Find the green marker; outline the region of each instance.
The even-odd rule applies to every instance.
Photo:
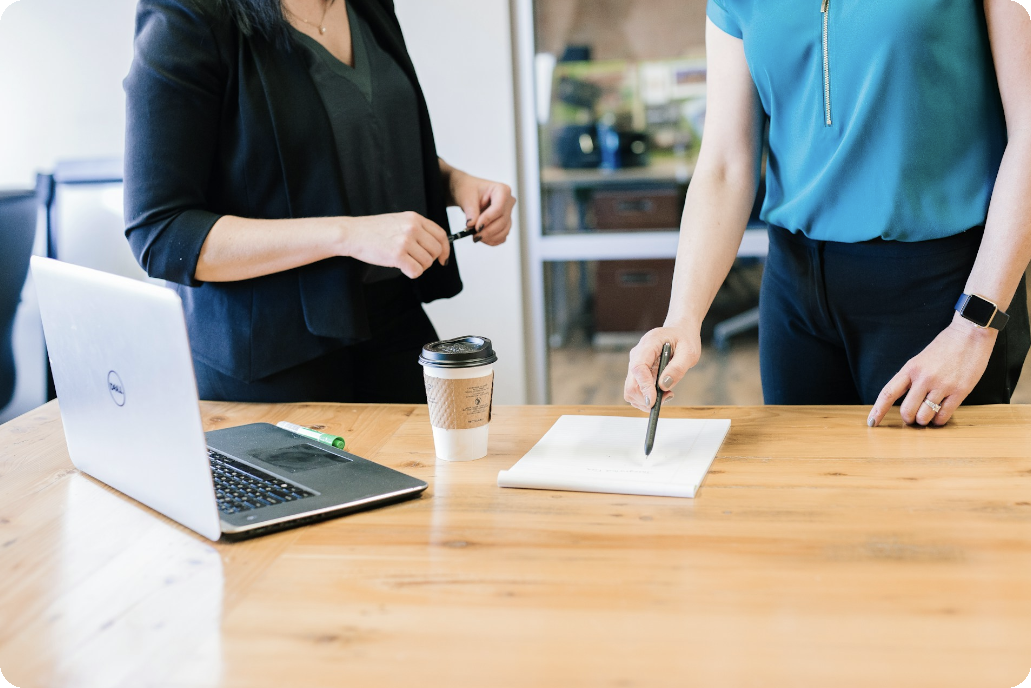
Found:
[[[313,430],[309,428],[285,421],[278,422],[276,426],[302,436],[322,443],[343,450],[345,446],[345,438],[338,436],[324,433]]]

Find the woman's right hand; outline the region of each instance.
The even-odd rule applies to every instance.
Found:
[[[663,399],[673,398],[672,389],[699,360],[701,351],[700,328],[680,325],[660,327],[647,332],[631,351],[624,391],[624,399],[640,411],[649,412],[655,401],[655,377],[663,345],[668,341],[672,346],[673,354],[664,371],[660,386],[665,392]]]
[[[344,225],[343,247],[341,253],[373,265],[398,268],[408,277],[415,280],[436,261],[443,265],[447,263],[451,251],[447,233],[437,224],[414,212],[398,213],[346,218]]]

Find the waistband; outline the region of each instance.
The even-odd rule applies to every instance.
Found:
[[[975,249],[979,246],[983,236],[984,227],[979,225],[949,237],[913,242],[886,240],[878,238],[861,242],[835,242],[810,239],[800,232],[792,232],[782,227],[769,224],[769,234],[771,242],[787,242],[813,249],[821,249],[825,253],[829,252],[849,255],[888,258],[902,258],[928,256],[956,251]]]

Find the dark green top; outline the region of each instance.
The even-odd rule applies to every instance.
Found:
[[[417,96],[413,86],[399,66],[378,43],[364,19],[347,4],[351,29],[354,68],[340,61],[314,39],[294,29],[293,34],[312,55],[310,72],[329,116],[343,177],[343,193],[352,217],[412,211],[424,216],[428,214],[423,172],[422,147]],[[399,269],[370,266],[365,278],[366,283],[402,276]]]

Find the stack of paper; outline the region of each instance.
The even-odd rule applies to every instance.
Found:
[[[509,470],[498,472],[498,486],[505,487],[684,497],[693,498],[730,428],[730,420],[659,419],[654,447],[651,455],[644,455],[644,443],[648,419],[634,418],[566,415],[561,417],[535,446]]]

